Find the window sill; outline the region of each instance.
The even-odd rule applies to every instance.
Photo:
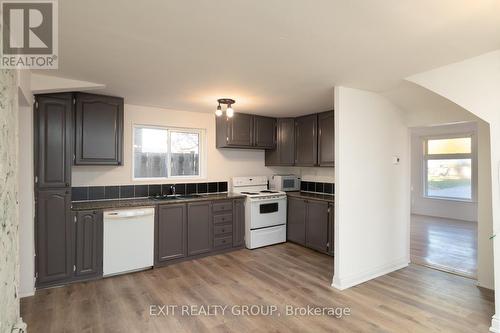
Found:
[[[472,199],[458,199],[442,197],[438,197],[426,196],[425,195],[421,197],[424,199],[436,200],[463,203],[468,203],[475,204],[478,202]]]

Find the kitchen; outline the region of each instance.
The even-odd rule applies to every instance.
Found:
[[[209,145],[221,151],[236,149],[242,155],[258,150],[265,167],[278,166],[299,173],[295,166],[334,170],[333,111],[293,118],[274,118],[232,112],[233,99],[221,115],[213,115],[216,142],[207,142],[206,128],[161,127],[157,122],[146,125],[128,120],[124,98],[78,92],[35,95],[35,201],[36,289],[122,274],[243,248],[252,249],[289,241],[333,256],[333,182],[300,181],[300,175],[270,175],[227,176],[216,182],[207,182],[200,166],[210,162]],[[91,172],[98,177],[110,178],[115,169],[122,169],[133,159],[129,184],[105,183],[73,186],[72,181],[78,173]],[[185,149],[177,146],[194,144],[194,148]],[[133,129],[133,138],[123,133]]]
[[[496,142],[498,103],[498,56],[499,5],[485,2],[393,2],[291,1],[258,2],[218,1],[163,2],[44,0],[34,2],[2,1],[2,60],[31,57],[51,60],[40,67],[4,67],[0,73],[0,315],[0,332],[331,332],[403,332],[467,332],[500,331],[500,321],[495,315],[495,284],[495,238],[498,189],[491,183],[497,172]],[[410,262],[411,162],[410,127],[461,122],[465,113],[469,122],[482,121],[481,148],[490,140],[491,150],[481,150],[478,177],[477,282]]]

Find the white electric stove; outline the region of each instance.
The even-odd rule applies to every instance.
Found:
[[[245,243],[247,248],[252,249],[274,244],[286,242],[287,197],[285,192],[281,191],[268,190],[268,180],[266,176],[258,176],[254,177],[232,177],[232,192],[246,195],[245,212]]]

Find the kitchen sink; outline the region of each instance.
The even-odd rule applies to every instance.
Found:
[[[180,199],[187,199],[200,198],[205,196],[206,195],[198,194],[187,194],[185,195],[177,195],[177,198]]]

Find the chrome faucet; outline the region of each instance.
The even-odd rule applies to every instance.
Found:
[[[170,187],[170,191],[172,195],[176,195],[176,190],[175,185],[171,185]]]

